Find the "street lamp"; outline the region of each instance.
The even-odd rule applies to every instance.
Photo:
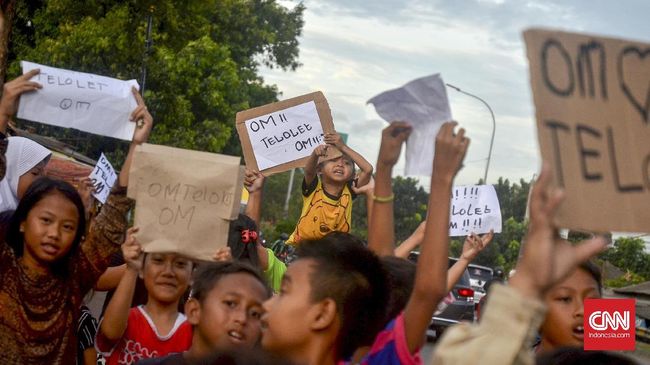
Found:
[[[495,117],[492,109],[486,101],[479,97],[475,95],[462,90],[460,88],[448,83],[446,83],[447,86],[459,92],[479,100],[487,107],[491,114],[493,125],[492,133],[490,143],[489,152],[486,165],[483,182],[485,184],[487,184],[487,179],[488,173],[491,157],[494,139],[496,126]]]

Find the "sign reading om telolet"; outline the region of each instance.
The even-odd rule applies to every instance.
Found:
[[[650,44],[588,35],[534,29],[524,32],[530,66],[531,82],[535,104],[539,140],[543,159],[553,167],[555,183],[566,191],[566,198],[559,210],[558,223],[565,228],[600,231],[650,232],[650,126]]]

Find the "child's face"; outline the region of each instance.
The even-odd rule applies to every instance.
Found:
[[[24,236],[24,257],[27,262],[38,266],[47,267],[65,256],[71,248],[77,232],[79,216],[76,206],[62,194],[55,192],[45,196],[31,208],[26,218],[20,225],[20,230]]]
[[[311,284],[309,279],[314,269],[315,262],[310,259],[299,259],[288,268],[283,278],[279,294],[275,295],[264,303],[265,314],[263,318],[262,331],[262,345],[264,349],[285,357],[292,358],[293,351],[300,351],[310,338],[310,318],[313,314],[315,305],[311,299]]]
[[[583,336],[584,332],[583,323],[583,318],[584,300],[587,298],[600,298],[598,283],[589,273],[582,269],[578,268],[567,278],[562,282],[554,286],[545,296],[545,302],[548,307],[548,312],[545,320],[541,327],[542,337],[542,345],[545,350],[553,349],[565,346],[583,346]]]
[[[150,298],[165,303],[172,303],[178,301],[186,291],[189,286],[193,264],[190,260],[182,256],[172,253],[151,253],[146,255],[143,270],[144,283]]]
[[[246,273],[235,273],[223,276],[201,302],[199,315],[189,317],[199,336],[215,350],[228,350],[240,347],[251,348],[258,342],[261,334],[261,325],[260,321],[263,311],[262,304],[268,297],[266,287],[251,275]]]
[[[327,177],[328,180],[339,183],[344,183],[348,181],[352,178],[353,170],[353,164],[348,157],[342,155],[338,158],[327,161],[324,162],[321,169],[323,176]]]

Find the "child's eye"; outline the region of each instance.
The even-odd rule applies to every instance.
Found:
[[[258,320],[261,319],[262,313],[262,311],[255,309],[253,310],[251,310],[250,316],[254,319]]]
[[[46,224],[51,223],[51,219],[47,217],[42,217],[40,218],[41,222]]]
[[[565,303],[570,303],[572,300],[572,298],[568,296],[564,296],[566,297],[560,297],[556,299],[559,301]]]
[[[175,264],[176,267],[180,269],[183,269],[187,267],[187,262],[181,261],[176,261]]]
[[[235,301],[229,300],[225,300],[224,303],[228,308],[234,308],[238,305],[237,304]]]
[[[74,226],[70,224],[67,224],[63,226],[64,230],[65,230],[69,232],[76,230]]]

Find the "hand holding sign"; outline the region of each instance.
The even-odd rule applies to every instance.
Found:
[[[137,105],[130,115],[129,120],[136,123],[136,128],[132,139],[132,143],[139,144],[145,143],[148,139],[150,133],[153,126],[153,118],[137,88],[133,87],[132,86],[131,91],[136,101]]]
[[[471,263],[477,255],[491,242],[494,236],[494,231],[490,230],[487,234],[479,235],[472,233],[466,237],[463,245],[461,257]]]
[[[464,128],[460,128],[457,134],[453,132],[458,123],[456,122],[448,122],[443,124],[436,138],[432,179],[444,179],[444,181],[451,181],[459,170],[468,148],[470,142],[469,138],[464,137],[465,133]]]
[[[4,84],[2,97],[0,101],[0,125],[0,132],[5,133],[7,124],[11,118],[15,115],[18,109],[18,101],[21,94],[42,88],[42,85],[29,79],[39,74],[40,70],[38,69],[34,69],[20,76],[15,79]]]

